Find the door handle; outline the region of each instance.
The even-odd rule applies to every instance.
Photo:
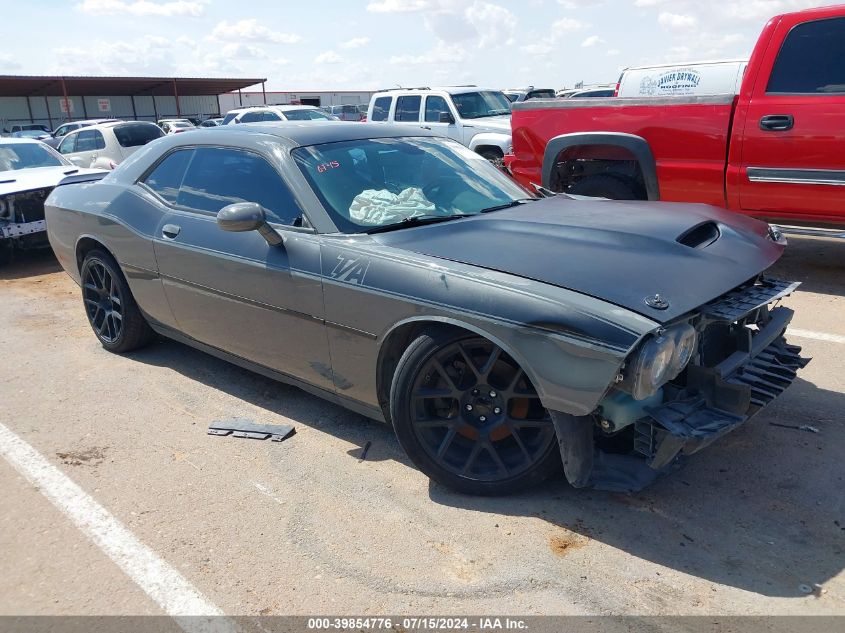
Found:
[[[181,230],[180,226],[172,224],[167,224],[162,227],[162,236],[168,239],[173,239],[177,237]]]
[[[761,118],[759,124],[760,129],[766,131],[787,131],[793,128],[794,124],[794,117],[791,115],[768,115]]]

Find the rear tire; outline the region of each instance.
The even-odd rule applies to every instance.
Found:
[[[463,331],[451,329],[436,329],[420,336],[411,343],[399,361],[391,386],[390,413],[398,440],[410,458],[421,471],[439,484],[462,493],[480,495],[505,495],[539,484],[561,468],[560,452],[551,418],[522,369],[499,347],[485,339]]]
[[[155,335],[140,310],[116,261],[108,254],[99,250],[93,250],[86,255],[81,268],[83,304],[90,324],[101,345],[107,350],[116,353],[125,353],[146,346],[154,339]]]
[[[584,178],[570,188],[567,192],[572,194],[586,196],[606,198],[616,200],[635,200],[642,199],[636,192],[633,186],[627,182],[623,178],[607,174],[601,174]]]

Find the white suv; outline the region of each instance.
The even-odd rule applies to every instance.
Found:
[[[483,89],[473,86],[401,89],[378,92],[372,96],[368,112],[368,122],[415,123],[458,141],[493,162],[500,164],[511,148],[510,102],[500,90]]]
[[[337,121],[338,119],[314,106],[292,105],[275,105],[271,106],[256,106],[240,108],[229,111],[223,119],[221,125],[244,123],[252,123],[266,121],[275,121],[294,120],[298,121],[317,120],[330,120]]]
[[[149,142],[165,135],[164,131],[158,126],[150,122],[138,121],[111,121],[107,123],[84,127],[65,135],[58,147],[58,152],[75,165],[86,168],[113,169],[126,158]]]

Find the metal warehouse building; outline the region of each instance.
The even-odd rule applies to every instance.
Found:
[[[234,92],[259,84],[263,86],[266,79],[173,78],[151,77],[85,77],[9,76],[0,76],[0,129],[6,130],[15,123],[41,123],[53,129],[65,121],[94,118],[136,119],[153,121],[170,117],[192,117],[204,118],[220,115],[219,95]]]

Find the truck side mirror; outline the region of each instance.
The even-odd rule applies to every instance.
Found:
[[[439,112],[439,123],[455,124],[455,120],[453,116],[450,112]]]

